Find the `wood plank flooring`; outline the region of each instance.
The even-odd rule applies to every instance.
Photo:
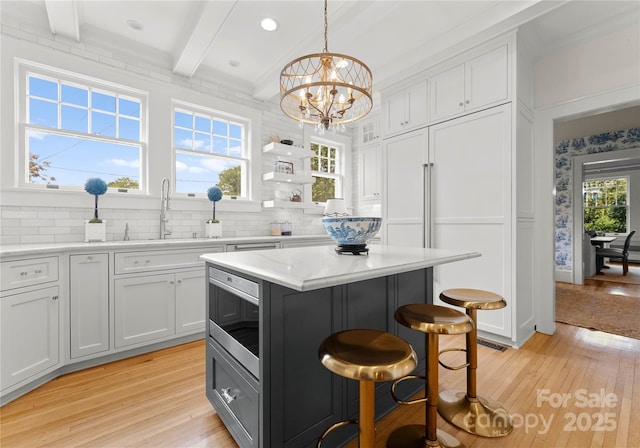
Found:
[[[204,447],[237,447],[205,397],[204,341],[191,343],[65,375],[0,408],[0,444],[1,448],[24,447]],[[516,429],[507,437],[495,439],[480,438],[460,431],[440,419],[438,426],[456,437],[470,448],[493,447],[639,447],[640,439],[640,340],[622,337],[559,324],[555,336],[537,334],[520,349],[507,349],[504,353],[479,345],[478,392],[502,403],[513,416]],[[392,430],[404,424],[424,422],[424,409],[419,406],[401,406],[378,423],[376,447],[384,447],[386,438]],[[465,380],[463,371],[453,372],[440,368],[440,388],[464,389]],[[617,402],[610,409],[595,402],[585,405],[584,394],[613,394]],[[462,346],[463,336],[441,336],[441,347]],[[563,394],[570,394],[564,407],[557,404]],[[354,440],[348,448],[357,448]]]

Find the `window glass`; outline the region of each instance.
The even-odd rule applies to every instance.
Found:
[[[62,102],[79,106],[88,107],[88,90],[64,84],[62,84],[61,93],[62,91]]]
[[[27,105],[25,121],[25,160],[28,165],[25,183],[35,185],[52,183],[61,186],[82,187],[89,177],[100,177],[111,187],[140,189],[143,181],[141,168],[145,150],[142,123],[143,97],[135,98],[128,92],[124,95],[116,91],[108,91],[100,87],[98,80],[86,80],[80,77],[66,76],[55,79],[48,70],[46,75],[26,71],[26,90],[24,97]]]
[[[58,100],[58,83],[48,80],[36,77],[29,77],[29,84],[28,89],[30,97],[35,97],[48,99],[56,101]]]
[[[189,110],[184,107],[174,107],[174,138],[176,193],[200,193],[205,194],[209,187],[217,186],[222,190],[224,195],[245,198],[248,194],[246,189],[249,166],[248,151],[245,138],[247,124],[232,122],[221,112],[210,110]]]
[[[597,179],[590,180],[583,183],[584,228],[587,231],[595,231],[607,233],[627,233],[628,203],[628,177],[623,178]]]
[[[343,196],[342,186],[344,173],[340,172],[340,167],[344,165],[340,159],[343,152],[338,146],[331,143],[311,141],[311,149],[316,153],[311,159],[310,165],[315,181],[312,187],[312,201],[322,203],[329,199]]]
[[[89,177],[100,177],[108,183],[126,178],[136,182],[139,189],[140,175],[140,148],[135,145],[127,145],[103,141],[93,141],[83,138],[51,133],[29,130],[27,137],[27,143],[29,151],[29,182],[36,184],[83,185]]]

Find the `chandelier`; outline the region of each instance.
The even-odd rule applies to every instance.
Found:
[[[298,121],[301,128],[304,123],[314,124],[320,134],[329,129],[336,131],[345,129],[344,124],[358,120],[367,114],[372,109],[372,75],[370,69],[362,61],[347,55],[327,52],[327,0],[324,1],[324,52],[300,57],[287,64],[282,70],[280,76],[280,105],[283,112],[290,117]]]

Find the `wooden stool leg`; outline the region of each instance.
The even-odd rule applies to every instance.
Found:
[[[438,394],[438,353],[439,355],[438,343],[439,339],[438,334],[430,333],[426,335],[426,353],[428,368],[426,389],[427,391],[426,420],[426,440],[429,442],[437,442],[437,438]]]
[[[447,433],[437,429],[438,409],[438,377],[439,335],[435,333],[425,333],[426,365],[427,371],[425,389],[427,394],[425,418],[425,425],[405,425],[392,432],[387,441],[387,448],[466,448],[459,440]]]
[[[359,383],[359,448],[374,448],[375,428],[375,382],[362,380]]]
[[[467,367],[467,396],[470,398],[476,398],[476,384],[477,358],[477,327],[475,327],[470,332],[466,334],[466,354],[468,366]],[[477,309],[466,309],[467,314],[475,324],[477,321]]]

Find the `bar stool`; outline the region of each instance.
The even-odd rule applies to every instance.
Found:
[[[443,447],[450,448],[459,447],[464,448],[463,444],[454,437],[443,431],[437,430],[438,388],[438,343],[440,334],[460,334],[469,333],[474,327],[473,321],[465,314],[456,310],[446,307],[428,304],[411,304],[402,306],[395,311],[395,319],[401,324],[414,330],[425,333],[425,342],[427,369],[427,375],[425,387],[426,393],[426,416],[425,425],[407,425],[394,430],[387,440],[387,448],[428,448]],[[401,378],[395,382],[393,386],[404,380]],[[419,399],[414,402],[425,401]]]
[[[440,353],[451,351],[466,351],[466,364],[454,367],[439,363],[444,367],[451,370],[456,370],[466,367],[467,375],[467,392],[446,390],[440,393],[440,399],[438,411],[444,419],[455,426],[472,434],[487,437],[500,437],[509,434],[513,429],[511,418],[507,411],[497,402],[476,394],[477,345],[477,326],[466,335],[466,349],[460,349],[453,348],[444,350]],[[439,297],[443,302],[466,309],[466,313],[473,322],[477,323],[477,310],[492,310],[504,308],[507,304],[500,295],[488,291],[473,289],[449,289],[442,292]]]
[[[368,329],[356,329],[339,332],[331,335],[322,342],[319,348],[318,355],[321,362],[328,370],[343,377],[359,381],[359,420],[346,420],[335,424],[328,428],[321,436],[317,444],[318,448],[329,433],[339,427],[352,423],[359,424],[359,447],[364,448],[373,448],[375,432],[375,382],[384,381],[390,381],[404,376],[414,370],[417,364],[417,357],[412,347],[404,340],[389,333]]]

